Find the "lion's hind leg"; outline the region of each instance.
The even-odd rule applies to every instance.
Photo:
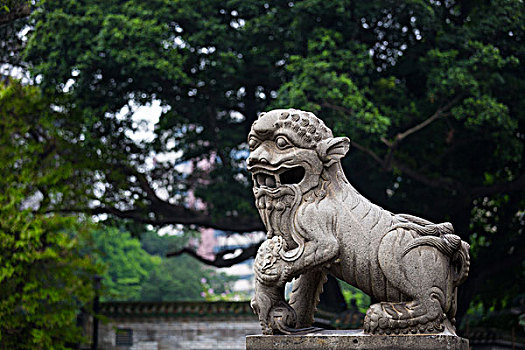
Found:
[[[443,313],[439,295],[443,293],[437,288],[431,288],[430,294],[427,298],[423,298],[407,302],[383,302],[371,305],[366,314],[364,324],[366,333],[379,334],[395,334],[438,333],[444,330],[443,322],[445,318]]]
[[[418,236],[414,231],[398,228],[384,236],[379,247],[378,256],[380,267],[387,281],[386,295],[375,296],[382,302],[371,306],[365,318],[365,331],[376,334],[391,333],[440,333],[446,328],[453,332],[453,327],[448,327],[450,322],[446,322],[446,313],[450,308],[452,292],[449,281],[449,259],[436,247],[428,245],[417,245],[408,250]],[[390,295],[388,291],[397,291],[399,296]]]

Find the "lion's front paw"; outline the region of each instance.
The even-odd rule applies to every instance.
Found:
[[[287,283],[290,279],[290,271],[291,267],[288,263],[282,260],[277,260],[271,265],[266,266],[262,268],[255,267],[255,273],[258,280],[265,284],[274,284],[277,286],[282,286]]]
[[[280,252],[283,248],[283,239],[279,236],[275,236],[271,239],[264,242],[259,249],[255,261],[254,268],[256,276],[260,281],[266,284],[273,283],[280,285],[284,285],[288,280],[290,276],[290,265],[280,257]]]

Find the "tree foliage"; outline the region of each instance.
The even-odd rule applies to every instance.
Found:
[[[212,270],[188,255],[180,256],[163,260],[159,267],[152,271],[148,279],[143,285],[141,295],[141,300],[150,301],[188,301],[203,300],[208,294],[215,295],[232,296],[231,284],[237,278]]]
[[[3,349],[62,349],[82,340],[80,328],[76,326],[76,319],[81,306],[87,310],[94,295],[91,277],[100,270],[88,255],[82,254],[78,238],[87,235],[87,225],[78,218],[46,213],[46,202],[63,191],[62,181],[71,175],[71,168],[61,163],[51,145],[40,142],[42,138],[59,138],[50,127],[53,119],[48,102],[42,97],[38,88],[21,86],[18,81],[6,86],[0,85],[0,160],[0,244],[0,343]]]
[[[140,236],[140,242],[143,249],[151,255],[155,255],[161,257],[165,257],[171,252],[177,251],[183,248],[187,245],[189,236],[188,234],[182,235],[159,235],[156,231],[148,230],[144,230]]]
[[[212,294],[231,293],[231,282],[236,279],[213,270],[188,255],[166,258],[168,252],[182,248],[187,243],[187,237],[179,236],[158,235],[155,231],[147,231],[142,234],[140,239],[132,237],[130,233],[114,227],[103,227],[91,232],[88,238],[82,242],[82,247],[100,263],[106,268],[102,276],[103,300],[134,301],[190,301],[203,300],[203,289],[207,291],[211,288]]]
[[[150,255],[142,248],[139,240],[133,237],[127,232],[123,232],[116,228],[112,227],[104,228],[92,232],[92,244],[88,245],[93,247],[96,258],[108,268],[102,276],[102,284],[104,288],[104,299],[113,300],[125,300],[136,301],[141,299],[141,293],[143,285],[148,279],[152,271],[160,267],[161,261],[160,257]]]
[[[251,204],[250,181],[243,166],[247,151],[245,137],[258,112],[277,106],[309,109],[317,113],[338,134],[351,137],[353,148],[344,164],[350,179],[365,195],[388,209],[418,214],[436,221],[451,220],[461,237],[472,242],[474,261],[459,304],[463,309],[475,298],[499,307],[523,288],[523,191],[525,187],[523,87],[525,83],[524,14],[522,1],[388,1],[358,2],[307,0],[303,1],[152,1],[132,0],[124,2],[95,0],[89,1],[43,1],[32,17],[33,28],[24,57],[46,93],[58,100],[57,105],[72,117],[58,126],[75,146],[74,156],[83,193],[65,191],[62,200],[54,203],[54,210],[105,213],[154,225],[184,224],[244,232],[263,228]],[[151,140],[135,141],[133,135],[141,126],[132,117],[135,107],[159,100],[163,110]],[[185,201],[190,189],[206,202],[206,210],[197,210]],[[207,160],[209,169],[194,168],[190,174],[179,172],[177,165]]]
[[[30,9],[29,2],[25,0],[8,0],[6,1],[0,1],[0,38],[2,38],[0,49],[0,63],[3,67],[0,67],[0,73],[4,74],[2,71],[20,67],[25,67],[25,65],[22,61],[22,51],[24,48],[24,40],[19,34],[28,24],[28,17],[30,13]]]

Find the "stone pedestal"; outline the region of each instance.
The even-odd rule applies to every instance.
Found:
[[[390,350],[469,350],[469,340],[448,334],[424,335],[396,335],[392,336],[380,335],[372,335],[364,334],[362,330],[332,331],[325,330],[320,332],[300,335],[279,335],[275,336],[261,335],[251,335],[246,337],[246,350],[340,350],[354,349],[367,350],[375,350],[379,349]]]

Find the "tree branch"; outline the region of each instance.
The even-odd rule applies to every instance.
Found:
[[[324,107],[337,111],[347,114],[353,114],[354,112],[353,110],[348,108],[333,104],[326,101],[323,101],[321,104],[322,107]]]
[[[404,139],[408,136],[420,130],[429,125],[434,121],[441,117],[446,115],[446,111],[448,110],[456,103],[462,98],[462,95],[457,95],[453,99],[443,106],[438,108],[431,116],[422,122],[411,128],[410,128],[404,132],[400,133],[396,135],[394,143],[398,143]]]
[[[382,158],[371,150],[352,140],[352,145],[360,151],[367,154],[373,159],[385,170],[389,170],[394,166],[410,177],[428,186],[457,191],[462,193],[466,193],[464,186],[459,182],[449,178],[440,177],[436,178],[429,177],[394,158],[394,151],[402,140],[429,125],[440,117],[444,116],[449,109],[463,97],[458,95],[446,104],[438,109],[429,117],[422,122],[411,128],[403,132],[399,133],[394,137],[394,142],[381,137],[381,141],[389,148],[386,156]],[[342,111],[346,110],[345,108],[331,105],[327,102],[322,105]]]
[[[203,212],[192,210],[180,205],[175,205],[167,203],[161,210],[150,209],[150,211],[133,209],[131,210],[121,210],[110,206],[91,208],[75,208],[50,210],[46,213],[56,212],[65,213],[85,213],[91,215],[109,214],[124,219],[130,219],[140,223],[161,226],[173,224],[191,225],[227,231],[233,231],[241,233],[259,231],[265,231],[264,225],[259,217],[251,216],[227,216],[217,219]],[[157,214],[151,218],[150,213]]]
[[[174,257],[186,253],[203,263],[207,265],[218,267],[230,267],[234,265],[242,262],[255,256],[259,248],[262,243],[262,241],[242,249],[242,253],[230,259],[226,259],[224,258],[226,255],[234,253],[237,249],[231,249],[223,251],[215,255],[215,260],[210,260],[206,259],[199,255],[193,250],[189,248],[184,248],[176,252],[168,253],[166,257]]]
[[[429,177],[401,162],[395,159],[391,159],[387,164],[387,159],[383,160],[376,153],[352,140],[351,145],[360,151],[370,156],[385,170],[390,170],[392,166],[396,167],[410,177],[426,185],[433,187],[444,188],[450,190],[454,190],[462,192],[466,192],[465,191],[460,183],[448,178],[433,178]]]
[[[16,20],[22,18],[29,16],[31,14],[31,10],[29,4],[29,2],[25,1],[22,2],[18,4],[17,4],[13,7],[7,12],[2,11],[2,13],[0,13],[0,25],[3,25]]]
[[[254,215],[236,216],[233,215],[229,216],[216,217],[204,211],[200,210],[191,209],[182,204],[173,204],[158,197],[145,174],[141,173],[129,166],[122,164],[119,168],[128,176],[136,176],[138,186],[145,194],[146,205],[140,208],[124,209],[117,208],[112,204],[104,203],[96,207],[68,208],[59,208],[50,210],[47,212],[76,213],[85,213],[89,215],[109,214],[122,219],[130,219],[140,223],[160,226],[172,224],[193,225],[197,227],[203,227],[227,231],[233,231],[241,233],[246,232],[265,231],[265,228],[259,216]]]
[[[469,192],[472,196],[479,197],[484,196],[488,196],[500,193],[505,193],[517,191],[525,191],[525,173],[522,173],[518,178],[513,181],[487,186],[483,186],[471,188]]]
[[[466,195],[466,191],[463,185],[459,182],[449,178],[440,177],[434,178],[429,177],[415,170],[403,163],[392,158],[391,164],[396,167],[404,173],[410,177],[428,186],[440,188],[449,190],[453,191],[457,191]]]
[[[443,106],[438,108],[433,114],[422,122],[411,128],[401,133],[397,134],[392,142],[389,141],[384,138],[380,139],[386,144],[389,149],[385,158],[384,163],[388,169],[393,159],[393,154],[395,150],[398,146],[402,140],[414,133],[426,127],[439,118],[446,115],[446,111],[452,107],[461,98],[461,94],[453,98],[453,99]]]
[[[384,162],[376,153],[369,149],[352,140],[351,141],[351,146],[354,147],[360,151],[367,154],[372,157],[375,161],[381,165],[381,167],[384,167]]]
[[[147,198],[153,202],[158,204],[163,203],[170,204],[164,201],[158,197],[154,189],[150,185],[148,180],[144,174],[131,167],[127,166],[123,166],[125,174],[129,176],[135,176],[139,184],[142,189],[146,194]]]

